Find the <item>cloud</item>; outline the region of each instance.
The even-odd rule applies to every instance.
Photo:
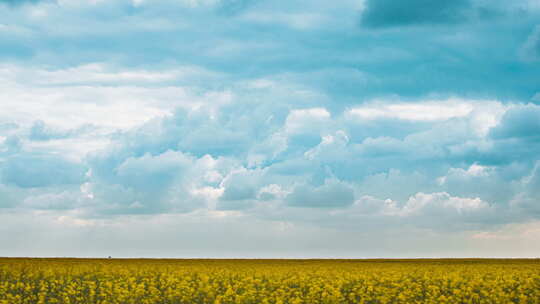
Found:
[[[389,118],[393,118],[406,120],[421,121],[446,120],[451,118],[467,116],[473,109],[472,105],[468,103],[462,103],[450,101],[446,103],[431,103],[417,104],[411,103],[395,104],[371,105],[363,105],[349,110],[348,114],[356,118],[367,120]]]
[[[157,193],[170,186],[170,183],[174,182],[175,178],[182,175],[187,167],[189,167],[194,159],[179,152],[167,151],[161,154],[153,156],[149,154],[145,154],[139,157],[130,157],[126,159],[114,169],[118,182],[123,185],[131,188],[138,189],[143,188],[154,193]]]
[[[69,1],[18,6],[0,4],[0,209],[0,242],[14,244],[1,252],[26,252],[31,244],[39,253],[74,248],[58,244],[54,249],[42,241],[54,237],[79,244],[90,253],[101,238],[119,252],[135,254],[121,248],[146,245],[136,253],[171,251],[181,256],[224,248],[232,256],[244,249],[260,253],[259,246],[275,253],[314,252],[327,256],[337,253],[389,255],[397,250],[411,254],[435,254],[433,243],[444,253],[466,254],[469,247],[471,235],[489,236],[508,224],[538,220],[539,115],[534,95],[538,93],[538,65],[535,59],[539,8],[530,1],[374,1],[291,1],[277,6],[271,1],[222,0],[184,1]],[[251,235],[259,242],[245,242]],[[153,246],[141,241],[150,238]]]
[[[507,178],[504,174],[504,168],[478,165],[477,163],[473,163],[467,168],[450,168],[446,174],[437,179],[438,184],[446,191],[458,196],[471,197],[477,197],[485,201],[495,204],[503,206],[509,202],[515,194],[516,190],[512,184],[508,182]]]
[[[91,131],[96,128],[87,124],[75,129],[64,130],[47,125],[44,121],[40,120],[35,121],[30,129],[29,139],[37,141],[45,141],[59,139],[65,139],[71,137],[76,137]]]
[[[369,221],[364,225],[368,226],[378,222],[388,225],[400,225],[407,226],[412,225],[416,227],[429,227],[430,229],[442,231],[447,230],[469,230],[473,227],[488,227],[490,221],[495,221],[504,222],[489,203],[477,197],[469,197],[453,196],[446,192],[435,192],[431,193],[417,192],[410,196],[404,200],[383,199],[368,195],[363,196],[355,202],[353,206],[348,210],[343,210],[343,212],[349,214],[354,219]]]
[[[291,111],[287,117],[286,123],[285,127],[288,133],[304,133],[308,130],[310,130],[314,127],[319,126],[330,118],[330,113],[324,108],[310,108],[308,109],[295,109]]]
[[[467,10],[470,9],[471,3],[469,0],[445,1],[433,1],[425,0],[403,1],[379,0],[368,0],[366,4],[366,9],[362,12],[361,23],[367,27],[377,28],[416,25],[421,24],[448,24],[457,23],[466,20],[467,14]]]
[[[11,130],[17,129],[19,127],[16,123],[10,122],[12,123],[1,123],[0,126],[0,132],[2,133],[7,132]]]
[[[16,135],[11,135],[6,137],[2,143],[3,149],[0,150],[0,151],[5,153],[8,155],[15,153],[19,151],[20,151],[21,147],[22,146],[20,137]]]
[[[368,196],[376,198],[389,199],[392,201],[405,201],[411,196],[421,191],[430,192],[440,190],[434,183],[431,176],[428,172],[422,171],[415,168],[417,170],[411,172],[406,168],[402,168],[402,171],[396,168],[392,168],[386,171],[369,174],[362,179],[361,183],[359,183],[357,191],[364,196]]]
[[[217,6],[218,12],[219,13],[228,16],[236,15],[237,14],[244,11],[250,7],[256,4],[260,0],[221,0]]]
[[[540,161],[536,161],[532,169],[528,175],[524,176],[518,184],[519,187],[517,192],[510,202],[511,205],[519,210],[528,217],[537,218],[540,214]]]
[[[522,46],[520,50],[520,54],[524,60],[529,61],[536,61],[540,60],[540,25],[537,25]]]
[[[217,204],[217,209],[222,210],[236,210],[250,207],[257,199],[257,193],[262,182],[264,171],[260,169],[248,170],[244,168],[240,168],[231,172],[223,178],[219,186],[224,189],[222,195],[221,195]]]
[[[240,184],[241,185],[232,185],[226,189],[221,199],[227,201],[235,201],[255,198],[255,190],[252,188],[248,186]]]
[[[532,170],[530,175],[526,176],[524,180],[526,187],[529,193],[537,198],[540,198],[540,161],[537,161],[534,166]],[[540,204],[536,204],[539,206],[540,208]]]
[[[418,193],[409,199],[406,203],[402,210],[404,216],[421,213],[430,213],[434,215],[440,215],[444,214],[448,216],[448,212],[454,212],[459,214],[464,213],[477,211],[488,207],[490,205],[478,198],[467,198],[453,197],[444,191],[440,193],[430,193],[432,194]]]
[[[78,191],[73,191],[70,189],[63,189],[59,191],[50,191],[42,193],[39,193],[25,197],[20,203],[17,207],[33,210],[43,210],[47,211],[54,210],[71,210],[75,209],[84,205],[84,197],[80,196]]]
[[[195,209],[208,208],[208,204],[215,201],[224,191],[218,188],[219,183],[223,178],[223,169],[230,170],[226,160],[216,159],[206,155],[198,158],[186,153],[166,149],[165,151],[152,153],[146,152],[139,156],[131,154],[117,154],[118,150],[112,150],[99,155],[95,155],[91,162],[91,174],[88,184],[83,191],[86,196],[90,196],[97,208],[88,210],[88,213],[95,217],[99,217],[105,214],[146,214],[174,212],[189,212]]]
[[[1,4],[3,3],[14,6],[19,5],[36,3],[44,1],[52,1],[50,0],[1,0],[0,3]]]
[[[347,109],[332,113],[323,107],[293,108],[287,111],[277,110],[263,102],[246,111],[243,101],[229,101],[218,106],[176,110],[173,115],[155,118],[135,128],[109,135],[109,144],[80,160],[88,170],[84,179],[74,180],[72,185],[80,185],[80,190],[67,195],[87,216],[98,217],[127,214],[157,214],[206,210],[232,211],[261,216],[257,211],[265,205],[273,208],[308,207],[312,209],[341,209],[353,206],[357,197],[370,197],[384,201],[390,200],[396,208],[418,193],[445,193],[452,197],[477,199],[505,207],[517,192],[513,187],[507,187],[508,181],[516,180],[529,173],[523,170],[507,173],[514,169],[487,164],[484,159],[490,157],[494,147],[511,149],[508,143],[493,135],[496,129],[507,125],[517,125],[511,118],[513,110],[520,113],[521,105],[510,105],[507,109],[492,101],[449,100],[402,103],[380,101],[357,106],[352,109],[378,108],[386,115],[373,117],[361,117]],[[22,157],[32,149],[42,149],[44,139],[65,141],[66,134],[79,138],[93,135],[53,128],[41,122],[35,122],[28,127],[10,130],[23,137],[17,150],[12,148],[6,155],[18,154]],[[49,196],[43,193],[38,196],[28,194],[26,209],[59,206],[55,199],[64,195],[61,191]],[[367,136],[377,129],[383,134],[403,124],[412,126],[405,133],[394,136],[361,137],[356,130],[363,130]],[[422,117],[422,107],[440,109],[441,116]],[[532,156],[523,158],[519,166],[526,168],[528,162],[533,161]],[[16,178],[10,173],[3,179],[13,186]],[[419,212],[420,216],[431,217],[429,213]],[[506,157],[505,162],[511,162],[511,155]],[[58,153],[56,149],[47,153]],[[396,104],[404,107],[393,108]]]
[[[28,154],[14,155],[7,158],[1,166],[2,180],[4,183],[11,184],[24,188],[34,188],[65,185],[79,184],[83,182],[86,169],[84,165],[70,161],[58,156],[50,155]]]
[[[524,139],[528,139],[532,141],[538,140],[540,135],[540,106],[532,104],[528,104],[526,105],[518,106],[510,109],[505,113],[498,125],[490,130],[490,136],[497,139],[509,139],[513,138]]]
[[[298,207],[327,208],[339,208],[348,206],[353,204],[354,200],[354,192],[352,188],[346,184],[335,180],[326,180],[323,185],[319,186],[303,185],[299,185],[294,188],[293,192],[289,194],[286,198],[287,203],[291,206]]]

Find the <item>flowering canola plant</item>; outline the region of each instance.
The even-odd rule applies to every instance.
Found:
[[[437,259],[431,260],[278,260],[142,259],[44,259],[0,258],[0,304],[69,304],[84,303],[107,304],[173,304],[194,303],[225,304],[230,303],[263,304],[407,303],[540,303],[540,260]]]

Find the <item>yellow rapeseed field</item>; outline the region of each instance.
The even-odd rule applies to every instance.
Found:
[[[293,304],[338,303],[540,303],[540,260],[495,260],[473,259],[439,260],[229,260],[115,259],[36,259],[2,258],[0,262],[0,304],[16,304],[91,303],[108,304],[239,303],[289,303]]]

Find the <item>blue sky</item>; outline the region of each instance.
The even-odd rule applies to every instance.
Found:
[[[540,232],[540,33],[540,3],[535,0],[499,1],[473,0],[445,1],[411,0],[300,1],[236,0],[55,0],[0,1],[0,244],[0,256],[253,257],[351,257],[538,256]]]

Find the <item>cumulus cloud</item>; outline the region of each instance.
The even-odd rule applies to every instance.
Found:
[[[514,188],[505,177],[502,168],[496,167],[484,166],[473,163],[467,168],[450,168],[446,174],[437,179],[439,186],[447,191],[456,195],[470,197],[478,197],[486,201],[500,205],[504,205],[511,199],[515,192]]]
[[[325,181],[323,185],[319,186],[303,185],[299,185],[294,188],[293,192],[289,194],[286,198],[287,203],[291,206],[300,207],[331,208],[348,206],[354,202],[354,191],[349,185],[335,180],[330,179]]]
[[[3,181],[9,185],[28,188],[79,184],[81,190],[69,197],[88,213],[95,217],[123,214],[186,212],[200,209],[245,211],[254,214],[265,205],[274,208],[307,207],[315,209],[341,209],[356,205],[364,207],[371,204],[355,203],[360,197],[391,202],[389,207],[382,208],[384,214],[416,214],[430,218],[433,210],[451,210],[457,217],[468,215],[473,203],[483,206],[485,201],[505,207],[518,191],[509,182],[529,173],[523,170],[486,164],[482,157],[489,158],[494,149],[511,148],[503,139],[509,136],[524,138],[524,143],[531,143],[530,138],[514,130],[529,130],[536,119],[523,119],[534,114],[534,105],[514,105],[493,114],[493,121],[485,119],[488,112],[482,111],[491,101],[462,101],[402,104],[413,109],[424,106],[457,109],[455,115],[426,118],[391,116],[410,113],[391,108],[396,103],[379,103],[378,107],[387,113],[382,117],[360,117],[349,109],[333,114],[323,107],[292,109],[285,113],[264,112],[268,105],[262,103],[247,113],[242,106],[223,105],[217,108],[206,107],[189,110],[179,109],[172,115],[153,119],[138,127],[112,136],[108,147],[89,154],[78,167],[78,175],[71,174],[73,166],[56,164],[57,178],[33,182],[29,176],[40,175],[40,166],[50,161],[37,162],[25,149],[32,149],[31,141],[24,141],[17,151],[6,137],[4,141],[6,157],[3,167]],[[395,127],[395,121],[414,121],[421,126],[400,137],[384,136],[356,139],[359,122],[368,121],[382,129]],[[84,135],[54,129],[38,121],[19,133],[31,140],[58,138]],[[46,207],[49,198],[53,207],[61,191],[52,196],[43,195],[27,200],[26,208]],[[478,121],[490,121],[489,134],[477,132]],[[22,162],[35,161],[38,165],[18,170]],[[519,165],[526,168],[528,162],[535,161],[532,154]],[[264,119],[263,123],[249,119],[255,114]],[[406,207],[397,211],[391,208],[400,208],[401,201]],[[514,128],[503,132],[508,125]]]
[[[491,136],[497,139],[522,138],[530,138],[533,140],[539,136],[540,136],[540,106],[529,104],[528,105],[518,106],[508,110],[504,115],[498,125],[489,132]]]
[[[445,192],[440,193],[431,193],[433,194],[418,193],[407,201],[403,209],[403,215],[408,216],[412,214],[425,213],[430,213],[434,215],[448,215],[448,211],[459,213],[473,212],[488,207],[487,203],[478,198],[467,198],[453,197]]]
[[[243,168],[230,172],[226,177],[225,176],[219,186],[225,189],[224,190],[216,208],[225,210],[230,209],[241,209],[249,207],[256,199],[257,193],[262,182],[264,173],[261,169],[248,170]]]
[[[114,169],[119,182],[124,185],[133,188],[144,188],[148,190],[156,191],[156,192],[168,187],[174,181],[175,177],[183,174],[184,168],[190,165],[193,159],[178,152],[167,151],[163,153],[155,156],[148,154],[138,157],[130,157],[125,160]]]
[[[89,184],[85,186],[83,193],[94,201],[98,208],[94,210],[87,210],[95,216],[100,216],[100,214],[134,214],[180,212],[188,212],[196,209],[209,208],[224,191],[218,187],[223,178],[224,170],[231,170],[227,160],[213,158],[209,155],[197,157],[178,151],[168,150],[152,154],[146,153],[139,156],[126,154],[122,156],[113,150],[101,155],[96,155],[92,163]]]

